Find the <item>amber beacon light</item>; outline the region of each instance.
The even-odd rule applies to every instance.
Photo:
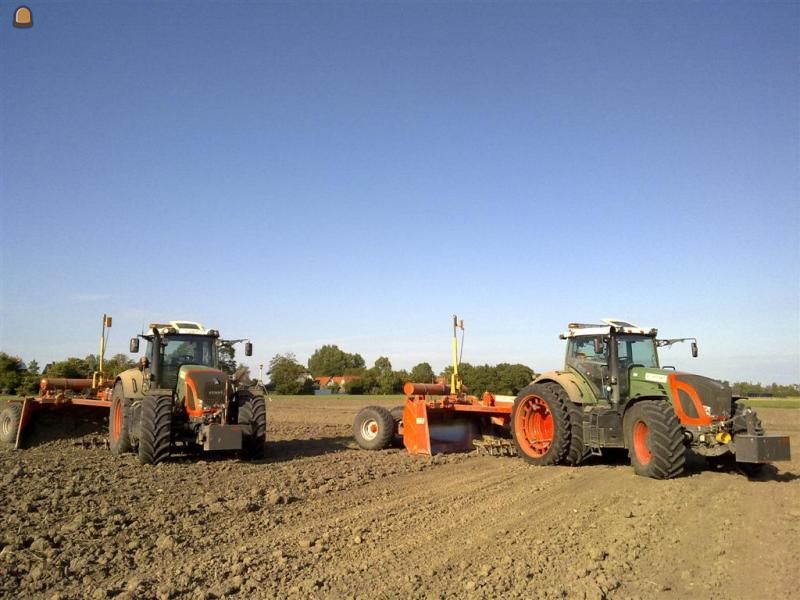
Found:
[[[14,12],[13,26],[17,28],[29,28],[33,26],[32,11],[26,6],[19,6]]]

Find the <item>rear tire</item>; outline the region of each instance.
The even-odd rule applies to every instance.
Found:
[[[15,443],[22,412],[22,404],[18,402],[8,402],[0,413],[0,441],[7,443]]]
[[[380,406],[370,406],[361,410],[356,416],[353,427],[353,434],[357,443],[362,449],[371,450],[380,450],[386,448],[390,443],[394,434],[395,422],[389,410]]]
[[[570,436],[569,441],[569,448],[565,460],[566,464],[576,466],[580,464],[585,458],[587,453],[583,437],[583,407],[572,402],[564,389],[558,384],[554,383],[546,384],[554,392],[566,409],[569,419]]]
[[[404,445],[403,436],[398,433],[403,420],[404,405],[400,405],[391,409],[390,413],[394,422],[392,440],[392,445],[401,449]]]
[[[570,449],[570,437],[569,416],[565,407],[555,392],[547,385],[533,384],[520,391],[514,403],[511,416],[512,437],[518,453],[526,462],[536,465],[556,465],[564,462]]]
[[[131,451],[132,447],[130,435],[131,407],[131,401],[124,397],[124,390],[122,382],[117,382],[113,388],[109,416],[109,447],[113,455],[120,455]]]
[[[683,474],[686,458],[683,431],[671,404],[662,400],[643,400],[633,405],[625,414],[624,425],[630,460],[635,473],[638,475],[656,479],[670,479]]]
[[[171,396],[162,396],[158,397],[148,396],[142,399],[141,408],[141,425],[138,451],[139,461],[143,464],[159,464],[169,457],[171,445],[172,431],[172,410],[173,404]]]
[[[255,396],[248,392],[238,392],[238,422],[242,430],[242,455],[245,459],[252,460],[263,458],[265,453],[266,421],[266,408],[264,398],[260,396]]]

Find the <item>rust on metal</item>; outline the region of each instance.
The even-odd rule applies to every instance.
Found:
[[[407,396],[420,395],[450,395],[450,385],[438,384],[416,383],[408,382],[404,384],[403,391]]]

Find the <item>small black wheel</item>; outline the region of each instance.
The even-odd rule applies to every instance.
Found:
[[[356,416],[353,427],[354,438],[361,448],[369,450],[379,450],[387,447],[390,443],[394,434],[395,422],[389,410],[380,406],[369,406],[359,411]]]
[[[633,405],[625,414],[624,426],[631,464],[636,474],[656,479],[668,479],[676,477],[683,473],[686,459],[683,431],[672,406],[669,402],[661,400],[643,400]]]
[[[238,423],[242,429],[242,456],[249,460],[253,460],[263,458],[265,451],[266,427],[266,405],[263,397],[254,395],[248,391],[241,391],[237,393],[238,413]]]
[[[7,402],[0,413],[0,441],[7,443],[15,443],[22,412],[22,404],[18,402]]]
[[[518,453],[525,461],[535,465],[554,465],[564,463],[570,448],[570,437],[569,416],[566,408],[553,390],[547,385],[533,384],[520,391],[513,405],[511,416],[512,437]]]
[[[163,396],[157,397],[147,396],[142,399],[141,408],[141,423],[138,452],[139,459],[142,464],[159,464],[169,457],[171,447],[172,429],[172,410],[173,404],[171,396]]]
[[[113,388],[109,416],[109,446],[112,454],[119,455],[132,451],[132,446],[130,436],[131,408],[131,403],[130,399],[124,397],[124,390],[122,382],[118,381]]]
[[[403,437],[399,432],[403,419],[404,405],[400,405],[391,409],[390,413],[394,421],[394,425],[392,439],[392,445],[401,449],[404,446]]]

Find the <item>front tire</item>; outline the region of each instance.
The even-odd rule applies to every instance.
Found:
[[[131,404],[130,400],[124,397],[124,391],[122,382],[118,381],[113,388],[109,416],[109,446],[113,455],[120,455],[131,451],[132,447],[130,435],[131,409]]]
[[[394,431],[395,422],[389,410],[380,406],[369,406],[358,412],[353,425],[353,434],[357,443],[362,449],[371,450],[380,450],[385,448],[390,444]]]
[[[0,413],[0,441],[7,443],[15,443],[22,413],[22,404],[18,402],[8,402]]]
[[[260,396],[255,396],[248,392],[239,392],[238,399],[238,423],[242,429],[242,454],[245,459],[252,460],[263,458],[265,451],[266,425],[266,408],[264,398]]]
[[[141,427],[139,439],[138,455],[141,463],[156,465],[168,458],[170,453],[172,433],[172,410],[173,404],[171,396],[162,396],[158,397],[148,396],[142,399],[141,408]]]
[[[547,385],[533,384],[520,391],[514,403],[511,416],[512,437],[518,453],[526,462],[536,465],[556,465],[564,462],[570,449],[570,437],[569,414],[556,393]]]
[[[625,430],[631,464],[637,475],[657,479],[669,479],[682,475],[685,465],[685,449],[683,431],[671,404],[662,400],[644,400],[633,405],[625,415]]]

